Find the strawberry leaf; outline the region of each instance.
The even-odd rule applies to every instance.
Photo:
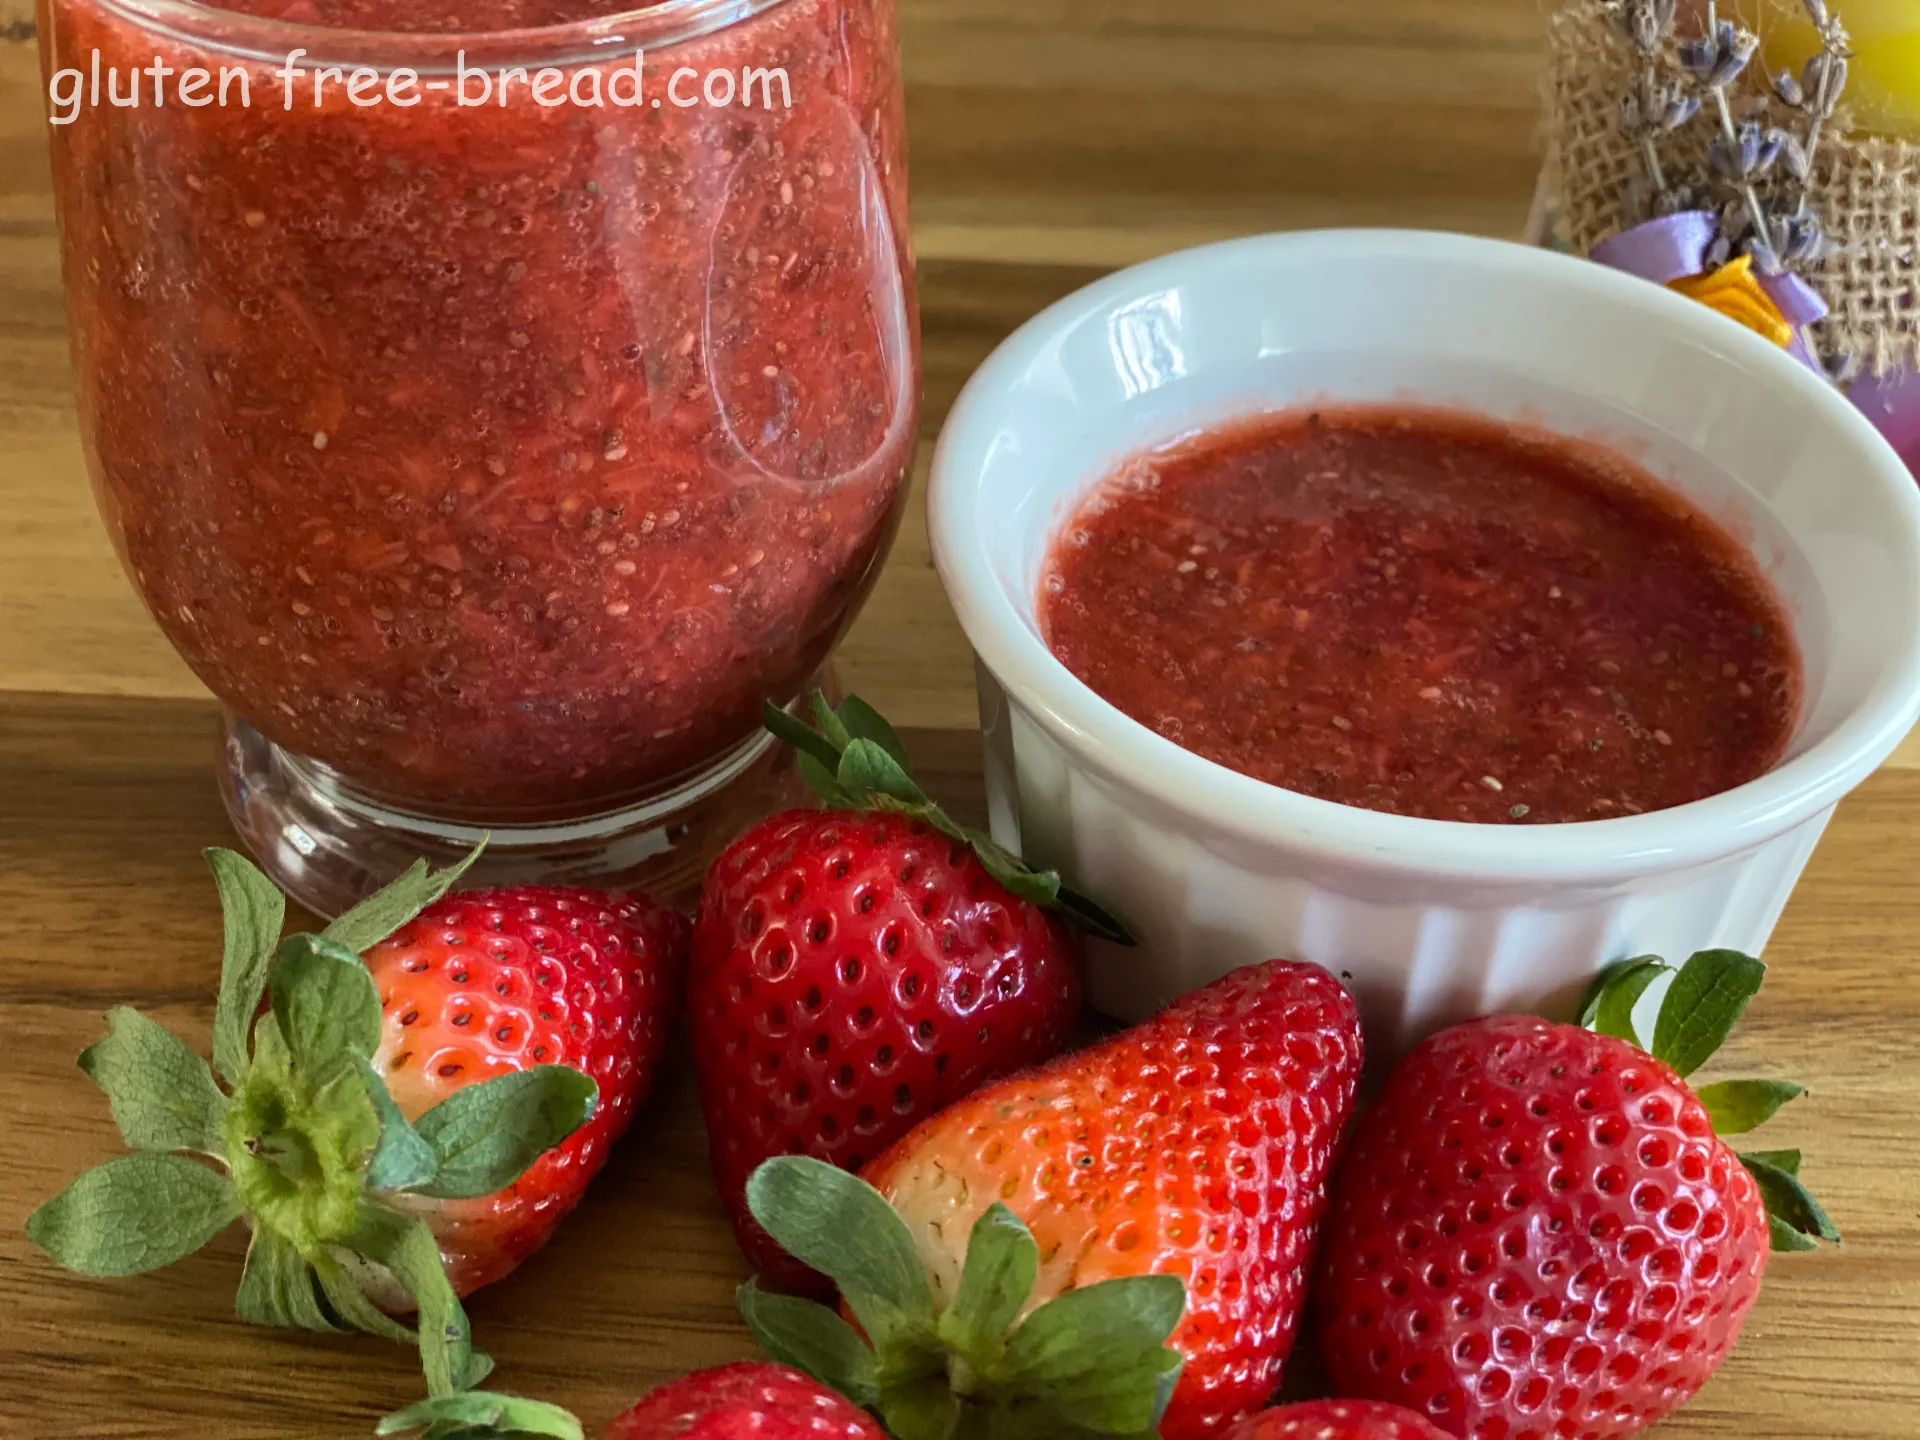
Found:
[[[762,714],[764,726],[778,739],[790,746],[802,757],[811,757],[829,774],[837,770],[841,751],[829,739],[808,725],[805,721],[768,701],[763,701]]]
[[[338,1259],[324,1250],[317,1257],[313,1268],[328,1302],[339,1319],[351,1328],[379,1337],[414,1346],[418,1344],[417,1332],[382,1312],[369,1299]]]
[[[1136,939],[1120,919],[1090,898],[1065,886],[1056,871],[1034,871],[1024,860],[982,832],[958,829],[956,837],[968,843],[990,875],[1012,894],[1036,904],[1059,909],[1080,928],[1097,937],[1130,947],[1136,944]]]
[[[1770,1249],[1777,1252],[1800,1253],[1819,1249],[1818,1241],[1810,1235],[1803,1233],[1778,1216],[1768,1214]]]
[[[1040,905],[1052,905],[1058,898],[1061,888],[1059,875],[1053,871],[1035,872],[1019,857],[984,833],[961,831],[956,837],[967,842],[988,873],[1009,892]]]
[[[467,1318],[447,1278],[434,1236],[423,1221],[403,1216],[381,1204],[363,1201],[359,1208],[358,1223],[346,1240],[348,1247],[365,1258],[385,1266],[413,1298],[417,1307],[417,1336],[430,1396],[440,1397],[471,1386],[473,1359]]]
[[[893,726],[873,707],[857,695],[848,695],[838,708],[837,714],[851,739],[870,741],[877,744],[904,770],[910,772],[911,766],[904,746]]]
[[[484,838],[464,858],[437,872],[430,872],[424,859],[415,862],[402,875],[331,922],[321,934],[357,955],[392,933],[446,894],[482,854],[487,842]]]
[[[1776,1232],[1781,1225],[1803,1238],[1811,1237],[1837,1243],[1841,1240],[1840,1234],[1822,1208],[1801,1182],[1794,1171],[1776,1164],[1756,1153],[1736,1156],[1756,1181],[1770,1221],[1770,1230]],[[1800,1249],[1801,1245],[1790,1243],[1776,1248]]]
[[[824,693],[816,688],[809,697],[811,712],[820,731],[837,754],[843,752],[854,738],[839,715],[829,704]]]
[[[1582,1003],[1577,1023],[1582,1027],[1645,1048],[1633,1019],[1633,1012],[1642,995],[1657,978],[1673,971],[1658,956],[1643,955],[1611,965],[1597,977]]]
[[[432,1150],[438,1164],[434,1178],[418,1187],[419,1193],[442,1199],[463,1199],[489,1195],[513,1183],[543,1153],[562,1142],[590,1118],[597,1102],[597,1086],[590,1076],[563,1065],[540,1065],[461,1088],[420,1117],[413,1128]]]
[[[1722,1081],[1695,1090],[1696,1097],[1707,1111],[1716,1133],[1722,1136],[1747,1133],[1768,1120],[1784,1105],[1804,1093],[1804,1088],[1792,1082],[1762,1079]]]
[[[319,1301],[314,1270],[293,1245],[270,1228],[256,1227],[249,1245],[235,1305],[236,1314],[244,1322],[331,1332],[338,1329]]]
[[[1145,1275],[1109,1280],[1063,1293],[1029,1315],[1007,1344],[1006,1365],[1020,1388],[1050,1406],[1063,1419],[1101,1434],[1126,1435],[1152,1430],[1169,1400],[1183,1357],[1165,1344],[1185,1309],[1185,1287],[1177,1276]]]
[[[114,1118],[126,1143],[137,1150],[192,1151],[224,1159],[221,1125],[229,1103],[216,1085],[206,1062],[164,1028],[131,1008],[118,1007],[108,1013],[109,1033],[81,1054],[78,1065],[107,1095]]]
[[[1714,1054],[1738,1021],[1762,983],[1766,967],[1759,960],[1736,951],[1720,949],[1696,952],[1680,969],[1663,1000],[1656,1024],[1652,1054],[1672,1067],[1682,1077],[1689,1075]]]
[[[834,771],[821,763],[811,753],[801,752],[797,758],[797,767],[802,778],[812,792],[821,799],[828,808],[839,810],[858,810],[864,808],[864,799],[841,786]]]
[[[934,1371],[916,1374],[889,1385],[876,1402],[876,1407],[889,1434],[901,1440],[944,1440],[948,1437],[967,1436],[983,1432],[962,1428],[969,1418],[962,1400],[954,1391],[947,1377]],[[999,1439],[992,1430],[987,1433]]]
[[[1138,939],[1122,919],[1086,895],[1062,885],[1054,902],[1075,925],[1096,937],[1127,947],[1138,945]]]
[[[292,1059],[278,1021],[270,1010],[260,1015],[254,1026],[252,1072],[261,1073],[272,1079],[284,1080],[291,1075]]]
[[[1027,1227],[1003,1203],[995,1202],[980,1216],[971,1230],[959,1287],[952,1305],[939,1317],[939,1337],[982,1370],[999,1366],[1008,1334],[1030,1294],[1038,1272],[1038,1247]]]
[[[199,1249],[243,1213],[239,1198],[226,1176],[183,1156],[142,1151],[116,1158],[82,1173],[29,1217],[26,1228],[30,1239],[64,1267],[95,1277],[119,1277],[147,1272],[168,1265]]]
[[[380,1123],[380,1140],[368,1166],[367,1184],[370,1189],[380,1192],[402,1191],[420,1186],[437,1175],[439,1163],[433,1147],[418,1134],[393,1100],[386,1084],[367,1058],[356,1057],[361,1077]]]
[[[1790,1175],[1797,1176],[1801,1167],[1802,1159],[1802,1152],[1796,1149],[1785,1150],[1746,1152],[1743,1161],[1759,1161],[1784,1171]]]
[[[905,768],[876,741],[856,738],[848,744],[841,757],[836,776],[838,783],[847,790],[870,797],[881,796],[904,807],[914,808],[928,806],[928,798],[913,781]]]
[[[285,899],[281,892],[244,857],[231,850],[213,847],[202,853],[213,875],[223,909],[224,946],[220,990],[214,1019],[213,1064],[230,1085],[238,1085],[248,1068],[247,1036],[260,1005],[274,949],[284,922]]]
[[[864,1408],[873,1406],[877,1395],[875,1355],[853,1328],[833,1310],[808,1300],[761,1290],[756,1282],[750,1279],[737,1290],[737,1303],[743,1319],[759,1344],[775,1359],[800,1370]]]
[[[379,1042],[381,1022],[380,997],[371,976],[355,951],[323,935],[299,933],[288,937],[278,949],[270,979],[272,1009],[295,1066],[315,1078],[324,1077],[355,1058],[371,1056]]]
[[[496,1365],[490,1355],[476,1346],[469,1345],[466,1351],[466,1363],[463,1370],[456,1375],[456,1386],[462,1392],[476,1390],[494,1371]]]
[[[425,1400],[383,1417],[376,1427],[375,1436],[386,1437],[426,1431],[432,1440],[554,1440],[583,1440],[584,1433],[579,1420],[560,1407],[515,1396],[483,1392],[470,1392]]]
[[[849,1308],[878,1349],[932,1342],[934,1323],[931,1289],[908,1227],[882,1195],[863,1180],[823,1161],[803,1156],[780,1156],[762,1163],[748,1180],[746,1195],[752,1217],[791,1255],[834,1280]]]

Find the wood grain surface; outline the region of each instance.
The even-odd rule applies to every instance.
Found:
[[[352,1436],[418,1392],[410,1355],[374,1340],[314,1338],[241,1326],[230,1313],[242,1249],[237,1234],[153,1277],[99,1283],[66,1278],[26,1243],[19,1226],[32,1205],[117,1146],[103,1100],[72,1065],[110,1005],[132,1002],[205,1045],[218,965],[218,911],[197,850],[230,839],[213,790],[214,711],[127,588],[94,514],[75,431],[35,61],[30,44],[0,40],[0,1079],[0,1439]],[[1328,224],[1422,225],[1517,235],[1531,191],[1540,17],[1534,0],[903,0],[916,233],[923,278],[927,406],[917,484],[940,420],[968,372],[1022,319],[1106,269],[1185,244],[1265,229]],[[1795,1075],[1813,1091],[1768,1132],[1772,1145],[1805,1144],[1812,1179],[1848,1237],[1844,1248],[1780,1263],[1734,1357],[1693,1407],[1657,1434],[1772,1440],[1909,1440],[1920,1427],[1920,938],[1920,772],[1920,744],[1843,806],[1768,952],[1775,974],[1727,1061],[1743,1072]],[[475,1327],[509,1387],[570,1404],[595,1428],[644,1388],[682,1370],[750,1354],[730,1296],[743,1271],[713,1195],[685,1066],[678,1055],[610,1166],[549,1250],[472,1304]],[[916,504],[878,591],[841,653],[847,681],[911,726],[922,771],[963,809],[979,800],[970,657],[933,576]],[[26,0],[0,0],[0,31],[27,14]]]

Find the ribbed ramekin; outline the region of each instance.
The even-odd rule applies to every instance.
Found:
[[[1122,912],[1142,936],[1138,948],[1093,947],[1088,994],[1103,1012],[1134,1018],[1244,962],[1280,955],[1316,961],[1350,979],[1377,1045],[1391,1051],[1445,1022],[1498,1009],[1566,1007],[1597,968],[1624,955],[1725,946],[1760,951],[1837,802],[1888,755],[1920,714],[1920,491],[1894,451],[1839,394],[1776,347],[1697,303],[1594,264],[1529,248],[1454,235],[1364,230],[1267,236],[1175,254],[1107,277],[1036,316],[989,357],[954,406],[935,455],[928,506],[933,557],[976,655],[993,832]],[[1787,601],[1806,664],[1806,703],[1785,758],[1742,787],[1666,811],[1578,824],[1490,826],[1410,818],[1346,807],[1269,786],[1185,751],[1099,698],[1049,653],[1034,615],[1041,560],[1072,503],[1128,453],[1235,417],[1315,400],[1401,400],[1465,408],[1615,445],[1700,504],[1750,546]]]

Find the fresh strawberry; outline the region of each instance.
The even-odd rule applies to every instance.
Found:
[[[1693,1091],[1683,1079],[1714,1052],[1758,988],[1765,967],[1731,951],[1697,953],[1670,981],[1648,1053],[1638,1045],[1631,1012],[1652,981],[1673,972],[1651,957],[1626,962],[1601,979],[1583,1013],[1596,1030],[1507,1015],[1468,1023],[1439,1034],[1402,1060],[1361,1122],[1335,1189],[1319,1293],[1321,1347],[1338,1391],[1400,1403],[1471,1440],[1614,1440],[1650,1425],[1691,1398],[1730,1350],[1760,1287],[1769,1247],[1803,1249],[1838,1233],[1797,1180],[1797,1151],[1736,1156],[1715,1134],[1747,1131],[1800,1091],[1784,1081],[1730,1081]]]
[[[421,863],[316,934],[281,935],[285,899],[257,869],[232,851],[209,850],[227,924],[210,1066],[166,1031],[129,1008],[110,1013],[110,1033],[81,1055],[81,1068],[106,1092],[130,1153],[83,1173],[28,1219],[28,1235],[62,1265],[93,1276],[125,1276],[169,1265],[243,1218],[252,1233],[235,1308],[243,1321],[323,1330],[353,1328],[418,1345],[431,1397],[458,1403],[492,1366],[470,1343],[466,1316],[443,1268],[434,1232],[408,1206],[470,1200],[514,1186],[531,1164],[590,1120],[599,1094],[594,1076],[529,1053],[510,1064],[483,1065],[482,1054],[508,1049],[500,1038],[418,1057],[437,1074],[453,1063],[476,1066],[458,1089],[411,1124],[372,1062],[383,1040],[381,993],[360,955],[442,897],[474,857],[434,875]],[[618,1060],[601,1068],[617,1126],[637,1083]],[[652,922],[620,931],[623,944],[668,944],[678,932]],[[418,1329],[408,1329],[377,1307],[391,1289],[419,1313]],[[581,1037],[550,1058],[597,1061],[603,1050]],[[495,990],[472,1012],[489,1025],[508,998]],[[574,987],[570,1003],[605,1019],[604,1003]],[[527,973],[531,996],[543,971],[536,960]],[[489,965],[485,979],[507,977]]]
[[[694,1059],[716,1178],[743,1249],[754,1266],[792,1289],[810,1279],[755,1227],[743,1201],[748,1176],[774,1154],[808,1154],[854,1170],[916,1124],[989,1079],[1052,1056],[1064,1043],[1080,1002],[1074,942],[1060,912],[1111,935],[1116,922],[1058,885],[1058,876],[1034,874],[989,838],[958,827],[913,784],[898,736],[871,708],[851,697],[836,712],[815,694],[818,733],[784,712],[769,709],[768,726],[799,748],[801,769],[833,809],[780,813],[743,834],[713,864],[705,882],[694,937],[689,993]]]
[[[608,1425],[604,1440],[887,1440],[886,1433],[869,1415],[799,1371],[769,1363],[738,1363],[688,1374],[654,1390]]]
[[[1360,1400],[1336,1399],[1293,1404],[1257,1413],[1232,1426],[1217,1440],[1451,1440],[1447,1434],[1419,1415],[1398,1406]]]
[[[1206,1437],[1268,1400],[1292,1342],[1330,1160],[1351,1108],[1362,1056],[1356,1009],[1348,993],[1319,967],[1276,962],[1238,970],[1139,1026],[1036,1070],[985,1087],[918,1127],[856,1179],[807,1158],[769,1160],[748,1185],[754,1215],[789,1252],[832,1277],[873,1348],[833,1314],[809,1302],[742,1287],[741,1309],[765,1348],[879,1412],[899,1440],[973,1433],[1029,1436],[1138,1435],[1157,1427],[1164,1440]]]
[[[863,1411],[799,1371],[780,1365],[761,1362],[733,1364],[692,1373],[654,1389],[608,1425],[603,1440],[888,1440],[887,1432]],[[580,1424],[569,1412],[545,1403],[482,1391],[426,1400],[385,1418],[375,1432],[382,1437],[424,1432],[424,1440],[583,1440]]]
[[[372,1062],[404,1116],[414,1121],[472,1084],[545,1064],[570,1066],[595,1080],[600,1095],[590,1120],[534,1163],[510,1187],[471,1199],[407,1196],[397,1204],[430,1224],[456,1292],[465,1295],[502,1277],[543,1244],[583,1193],[647,1094],[677,1008],[689,926],[680,913],[647,897],[568,887],[520,887],[451,893],[365,953],[379,993],[384,1024]]]

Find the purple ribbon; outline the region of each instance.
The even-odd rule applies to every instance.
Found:
[[[1830,309],[1820,294],[1798,276],[1788,272],[1758,275],[1760,286],[1794,330],[1787,351],[1797,360],[1825,376],[1825,372],[1819,361],[1806,344],[1801,332],[1803,328],[1826,316]]]
[[[1797,330],[1824,318],[1829,312],[1829,306],[1816,291],[1796,274],[1784,272],[1758,275],[1759,282],[1783,317]]]
[[[1707,253],[1718,234],[1718,217],[1711,211],[1684,211],[1644,223],[1599,242],[1591,250],[1591,259],[1663,285],[1677,279],[1698,274],[1707,268]]]
[[[1864,375],[1848,389],[1848,397],[1899,452],[1916,474],[1920,476],[1920,375],[1903,367],[1880,376]]]

